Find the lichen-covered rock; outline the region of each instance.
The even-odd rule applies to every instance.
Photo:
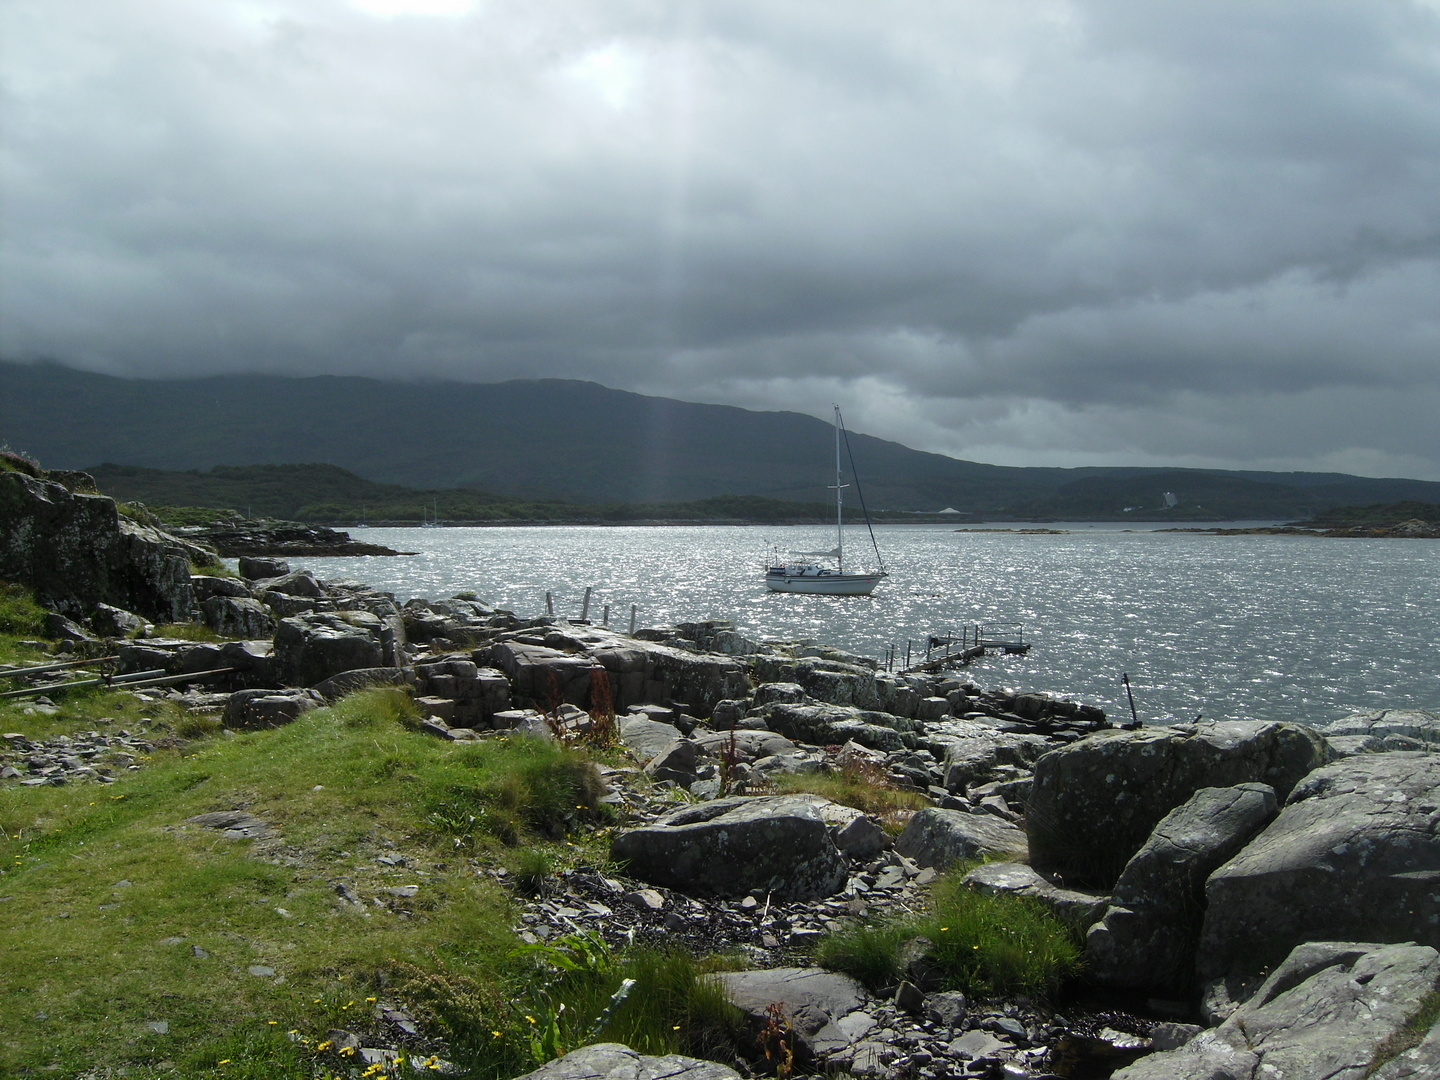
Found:
[[[740,1074],[725,1065],[679,1055],[646,1056],[618,1043],[602,1043],[579,1048],[523,1076],[517,1080],[739,1080]]]
[[[113,500],[104,496],[70,492],[65,486],[15,472],[0,472],[0,578],[30,586],[46,606],[77,619],[87,617],[99,603],[110,604],[160,624],[187,620],[196,606],[190,579],[190,561],[214,562],[214,554],[121,516]]]
[[[1228,787],[1253,781],[1270,785],[1282,799],[1301,778],[1330,759],[1326,741],[1309,728],[1287,722],[1206,722],[1134,731],[1114,730],[1100,732],[1045,754],[1036,763],[1025,814],[1032,863],[1045,874],[1058,875],[1067,883],[1108,890],[1163,817],[1205,787]]]
[[[368,612],[350,611],[331,614],[311,614],[282,619],[277,628],[274,639],[274,650],[279,675],[288,686],[312,686],[344,671],[384,666],[384,652],[380,638],[381,620]]]
[[[1214,870],[1241,850],[1278,813],[1274,789],[1262,784],[1246,784],[1228,788],[1204,788],[1165,817],[1119,876],[1109,908],[1087,935],[1085,958],[1087,977],[1103,985],[1118,988],[1148,988],[1184,992],[1194,979],[1194,958],[1204,907],[1205,881]]]
[[[989,814],[975,814],[962,811],[928,808],[917,812],[895,843],[896,850],[921,865],[944,869],[959,861],[974,859],[990,855],[1017,856],[1026,853],[1025,833],[1007,821]]]
[[[897,730],[898,726],[914,727],[914,721],[905,721],[887,714],[862,711],[848,706],[825,704],[793,704],[777,702],[766,708],[765,719],[771,729],[793,740],[818,745],[834,745],[852,741],[872,749],[892,751],[915,746],[916,738],[913,732]]]
[[[1262,1077],[1337,1080],[1363,1080],[1382,1047],[1402,1031],[1421,1001],[1440,986],[1440,957],[1432,947],[1409,944],[1389,945],[1318,942],[1297,946],[1252,997],[1219,1027],[1201,1033],[1177,1050],[1153,1054],[1114,1074],[1113,1080],[1255,1080]]]
[[[117,638],[130,637],[141,633],[145,627],[145,621],[135,614],[112,605],[102,603],[97,605],[90,621],[92,629],[100,636],[106,638]]]
[[[1355,756],[1319,769],[1297,785],[1277,819],[1237,855],[1211,874],[1206,886],[1207,904],[1197,958],[1197,973],[1203,980],[1260,969],[1279,960],[1294,946],[1309,939],[1415,941],[1440,948],[1440,757],[1419,752]]]
[[[243,582],[229,577],[212,574],[192,575],[191,582],[198,602],[202,603],[213,596],[227,596],[239,598],[253,598],[252,590]]]
[[[1011,732],[989,731],[974,737],[947,741],[943,765],[944,787],[953,792],[964,792],[970,785],[989,781],[1001,774],[1003,765],[1027,769],[1054,745],[1050,741],[1039,735]]]
[[[212,595],[200,605],[203,622],[221,636],[230,638],[257,639],[271,636],[275,632],[276,623],[269,609],[258,601],[251,598],[226,595]]]
[[[228,729],[252,730],[276,727],[291,723],[302,715],[324,704],[324,699],[314,690],[287,690],[251,689],[234,692],[226,705],[223,721]]]
[[[1032,898],[1047,906],[1058,918],[1069,926],[1083,929],[1091,925],[1104,913],[1109,898],[1104,895],[1068,889],[1054,884],[1043,877],[1028,864],[1011,862],[989,862],[978,867],[965,876],[965,883],[981,893],[1014,895]]]
[[[1345,717],[1319,729],[1341,757],[1365,753],[1378,753],[1413,750],[1440,752],[1440,716],[1420,710],[1379,710]]]
[[[811,795],[721,799],[681,810],[653,824],[619,833],[614,840],[612,855],[628,865],[628,873],[650,883],[699,895],[729,897],[771,893],[782,899],[807,899],[832,895],[845,885],[847,865]]]
[[[746,971],[717,973],[716,977],[733,1003],[744,1012],[754,1039],[773,1021],[775,1006],[780,1005],[797,1035],[796,1064],[803,1067],[813,1064],[818,1056],[842,1051],[854,1041],[841,1024],[847,1016],[866,1006],[866,997],[857,983],[847,976],[817,968],[784,967]]]
[[[279,578],[290,573],[290,564],[283,559],[247,556],[241,556],[238,560],[238,570],[241,576],[247,580],[253,581]]]

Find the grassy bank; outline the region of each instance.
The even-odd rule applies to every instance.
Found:
[[[2,726],[37,739],[85,729],[108,711],[114,724],[149,731],[159,746],[152,758],[114,784],[0,788],[0,912],[5,930],[0,985],[7,1020],[0,1044],[0,1075],[172,1077],[359,1076],[363,1070],[326,1045],[330,1030],[379,1031],[378,1008],[407,1005],[429,1029],[449,1036],[451,1057],[471,1076],[513,1076],[594,1028],[624,978],[647,979],[605,1024],[656,1050],[674,1050],[706,1037],[715,1024],[696,962],[648,954],[616,956],[599,949],[579,968],[517,950],[516,911],[488,870],[508,862],[603,863],[606,847],[592,771],[576,752],[527,738],[456,747],[407,730],[409,707],[402,695],[370,692],[273,731],[182,742],[171,731],[178,720],[126,695],[96,695],[65,702],[56,716],[0,705]],[[270,835],[236,839],[187,819],[237,808],[265,821]],[[550,1030],[546,1017],[568,996],[569,1006]]]

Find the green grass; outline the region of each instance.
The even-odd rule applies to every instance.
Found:
[[[1368,1079],[1392,1060],[1423,1042],[1432,1029],[1440,1022],[1440,991],[1433,991],[1422,998],[1415,1012],[1402,1029],[1381,1043],[1364,1075]]]
[[[45,611],[36,601],[30,590],[9,582],[0,581],[0,635],[31,636],[39,635],[42,631]]]
[[[513,852],[534,851],[551,866],[604,865],[606,848],[594,769],[577,751],[525,737],[456,745],[411,732],[403,724],[413,707],[401,691],[368,691],[276,730],[205,739],[160,750],[116,784],[29,788],[0,785],[0,982],[0,1075],[77,1077],[124,1069],[131,1078],[348,1075],[332,1052],[317,1050],[329,1029],[369,1027],[374,997],[404,1003],[452,1039],[469,1076],[503,1078],[536,1064],[529,1016],[547,1000],[568,1002],[563,1038],[593,1026],[621,978],[638,977],[645,983],[605,1029],[675,1050],[716,1027],[698,974],[684,975],[684,962],[635,954],[607,958],[601,974],[574,984],[518,950],[513,902],[485,871]],[[55,718],[5,709],[3,724],[36,738],[90,723],[102,708],[133,729],[143,708],[156,728],[196,722],[111,693],[64,706]],[[231,840],[185,821],[202,812],[243,807],[279,830],[274,840]],[[338,901],[336,883],[345,882],[368,901],[364,910]],[[386,888],[419,884],[415,897],[396,901]],[[273,968],[280,978],[250,976],[253,964]],[[404,866],[379,863],[386,855],[404,855]],[[147,1025],[161,1020],[169,1032],[157,1035]]]
[[[858,809],[879,819],[887,832],[896,836],[905,828],[914,812],[931,804],[922,793],[899,788],[893,785],[883,770],[877,767],[851,766],[837,772],[782,775],[776,779],[776,788],[785,793],[805,792],[819,795],[831,801]]]
[[[209,627],[199,623],[175,623],[156,626],[154,633],[155,637],[189,641],[200,643],[219,643],[229,640],[220,635]]]
[[[825,939],[817,951],[817,959],[823,966],[849,974],[874,989],[892,986],[902,978],[901,949],[908,942],[921,936],[932,943],[926,958],[942,972],[946,989],[957,989],[981,998],[1025,994],[1041,998],[1053,997],[1066,980],[1079,972],[1081,951],[1073,933],[1037,901],[1021,897],[983,894],[967,887],[962,880],[969,866],[947,872],[933,888],[930,910],[921,916],[848,928]]]

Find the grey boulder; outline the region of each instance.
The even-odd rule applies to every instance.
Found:
[[[728,897],[770,893],[779,899],[800,900],[832,895],[842,888],[847,877],[845,862],[812,796],[775,796],[726,798],[681,810],[653,824],[617,834],[611,851],[615,859],[629,864],[629,873],[649,883],[701,895]]]
[[[363,611],[347,611],[338,613],[295,616],[281,620],[274,636],[274,651],[279,675],[289,685],[312,686],[344,671],[385,666],[380,636],[383,623],[377,616]]]
[[[1282,800],[1302,777],[1328,761],[1331,753],[1323,738],[1309,728],[1291,723],[1228,721],[1129,731],[1103,731],[1043,755],[1036,763],[1025,816],[1032,863],[1043,873],[1060,876],[1067,884],[1109,889],[1161,819],[1204,787],[1229,787],[1248,782],[1267,783]]]
[[[908,739],[894,725],[900,721],[886,714],[867,712],[845,705],[823,704],[794,704],[778,702],[766,707],[765,717],[769,728],[791,739],[815,745],[836,745],[851,741],[873,749],[885,751],[901,750],[915,742],[913,734]]]
[[[256,639],[270,636],[274,633],[276,624],[270,609],[258,601],[247,597],[236,597],[228,595],[213,595],[201,603],[201,610],[203,622],[218,634],[227,638]]]
[[[251,730],[279,727],[292,722],[302,715],[323,705],[325,700],[314,690],[283,690],[252,689],[235,691],[227,702],[222,722],[230,729]]]
[[[1206,879],[1276,817],[1277,803],[1273,789],[1263,784],[1246,784],[1228,788],[1204,788],[1165,817],[1119,876],[1109,908],[1087,935],[1085,956],[1087,976],[1102,985],[1117,988],[1187,989],[1193,980],[1195,948],[1200,933]]]
[[[140,633],[145,629],[146,621],[131,612],[108,604],[97,604],[90,620],[90,624],[95,633],[104,638],[117,638],[130,637]]]
[[[1440,946],[1440,757],[1417,752],[1354,756],[1316,771],[1296,787],[1276,821],[1208,879],[1207,904],[1197,958],[1197,972],[1202,980],[1257,970],[1282,958],[1295,944],[1316,939],[1404,941]]]
[[[1440,954],[1427,946],[1316,942],[1296,947],[1253,996],[1219,1027],[1203,1032],[1177,1050],[1154,1054],[1114,1074],[1113,1080],[1253,1080],[1260,1077],[1337,1080],[1362,1080],[1384,1045],[1403,1030],[1421,1001],[1440,986]]]
[[[1024,832],[1001,818],[988,814],[973,814],[962,811],[928,808],[917,812],[895,843],[895,850],[923,866],[945,869],[957,862],[993,855],[1017,856],[1025,853],[1026,841]]]
[[[798,1037],[797,1064],[809,1064],[822,1055],[828,1055],[846,1048],[853,1042],[841,1022],[850,1014],[861,1010],[866,1002],[858,983],[846,976],[816,968],[773,968],[760,970],[718,973],[716,977],[725,989],[732,1002],[744,1012],[752,1033],[763,1031],[773,1017],[776,1008],[789,1019]]]
[[[278,578],[291,573],[288,561],[281,559],[241,556],[238,561],[238,570],[242,577],[250,581]]]
[[[523,1076],[517,1080],[739,1080],[740,1073],[722,1064],[678,1055],[647,1056],[618,1043],[601,1043],[579,1048]]]

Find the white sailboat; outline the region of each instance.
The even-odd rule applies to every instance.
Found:
[[[885,571],[876,545],[876,558],[881,567],[875,571],[845,570],[844,558],[843,491],[848,485],[843,482],[841,463],[841,441],[844,430],[840,409],[837,404],[834,409],[836,456],[836,505],[837,545],[833,551],[796,553],[802,559],[826,558],[835,560],[835,566],[813,562],[774,562],[766,567],[765,582],[770,591],[824,595],[869,595],[881,580],[889,576]],[[872,545],[875,539],[871,530]]]

